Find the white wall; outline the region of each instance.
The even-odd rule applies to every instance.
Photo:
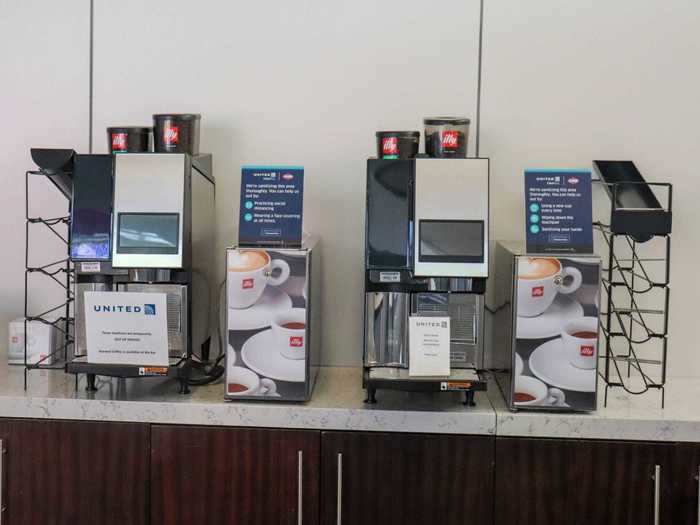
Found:
[[[86,150],[88,141],[89,0],[72,0],[60,2],[42,0],[0,1],[0,112],[3,122],[0,128],[0,242],[3,248],[0,261],[0,344],[7,342],[7,325],[10,320],[23,315],[24,306],[25,170],[36,169],[29,154],[29,147],[64,147]],[[67,201],[46,180],[36,178],[31,186],[34,214],[46,217],[56,217],[67,214]],[[44,228],[36,225],[33,229],[35,244],[43,251],[31,264],[44,264],[66,256],[66,247]],[[31,279],[41,294],[32,294],[37,300],[31,305],[33,314],[37,314],[65,300],[62,289],[37,275]]]
[[[219,249],[235,241],[240,164],[250,162],[300,163],[306,166],[306,228],[323,237],[325,349],[328,364],[357,364],[360,360],[364,162],[374,149],[374,131],[383,128],[420,129],[422,116],[438,113],[475,115],[478,1],[450,0],[436,4],[419,0],[258,2],[95,0],[95,152],[106,152],[106,125],[149,123],[151,113],[169,111],[202,112],[202,150],[215,154]],[[634,158],[646,177],[675,183],[671,373],[700,375],[693,323],[700,287],[693,275],[700,237],[694,221],[700,188],[694,154],[698,141],[700,77],[700,2],[688,0],[628,0],[580,2],[485,0],[484,70],[481,153],[492,158],[493,235],[500,238],[522,237],[522,170],[529,166],[589,166],[592,158]],[[3,229],[4,246],[14,246],[2,263],[0,326],[22,310],[22,187],[17,182],[30,164],[27,153],[29,145],[71,145],[85,152],[87,127],[88,0],[57,3],[34,0],[3,8],[0,37],[14,52],[0,54],[0,65],[10,81],[0,83],[1,101],[9,101],[10,118],[2,129],[3,222],[19,227]],[[38,75],[51,79],[46,86],[29,82]],[[70,57],[70,67],[62,67],[62,56]],[[52,72],[40,75],[40,66]]]
[[[319,0],[233,3],[210,0],[196,3],[186,0],[98,2],[95,14],[95,143],[98,151],[107,151],[105,126],[123,123],[148,123],[154,112],[202,112],[201,150],[213,153],[217,192],[217,210],[219,251],[236,240],[241,163],[299,164],[305,166],[305,229],[322,237],[324,356],[326,363],[339,365],[360,364],[362,353],[362,315],[364,186],[366,158],[375,154],[374,131],[381,129],[422,129],[422,116],[439,113],[475,115],[479,1],[446,0],[438,11],[428,2],[413,0],[361,0],[338,2]]]
[[[522,237],[523,225],[522,173],[525,167],[590,166],[592,159],[633,159],[646,179],[674,183],[669,374],[700,375],[696,317],[700,283],[695,275],[700,241],[698,206],[700,199],[700,171],[696,160],[700,139],[700,62],[700,2],[689,0],[659,2],[654,0],[573,2],[500,0],[486,0],[484,45],[481,153],[491,157],[495,230],[500,237]]]

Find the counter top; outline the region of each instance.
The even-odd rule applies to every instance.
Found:
[[[30,370],[27,392],[23,388],[23,367],[0,365],[0,417],[59,419],[253,427],[461,434],[495,434],[496,416],[485,392],[476,393],[476,407],[467,408],[461,404],[463,397],[456,393],[443,393],[431,395],[384,391],[378,392],[378,404],[365,405],[360,368],[325,367],[321,369],[312,400],[306,404],[245,401],[231,402],[223,401],[223,383],[193,388],[190,395],[177,394],[177,382],[160,378],[141,378],[121,381],[99,377],[97,393],[86,392],[83,375],[76,391],[74,376],[58,371]]]
[[[604,385],[600,385],[598,411],[586,414],[525,411],[512,412],[507,408],[494,380],[489,378],[489,391],[476,393],[477,407],[467,408],[461,404],[462,396],[456,393],[425,394],[379,391],[377,405],[365,405],[360,368],[323,367],[311,401],[305,404],[272,402],[225,402],[222,383],[192,389],[191,395],[179,395],[175,381],[158,378],[133,379],[123,382],[102,378],[95,393],[85,392],[84,377],[75,390],[75,378],[60,371],[30,371],[27,392],[23,388],[23,369],[19,366],[0,365],[0,417],[60,419],[252,427],[490,435],[522,437],[700,442],[700,378],[670,378],[666,388],[666,409],[661,409],[660,392],[650,392],[641,396],[630,396],[620,389],[610,389],[607,408],[603,406]]]
[[[609,389],[607,406],[604,406],[605,385],[601,381],[598,392],[598,411],[590,413],[573,413],[526,411],[513,412],[508,409],[494,381],[489,381],[488,395],[497,416],[497,436],[588,439],[700,442],[700,378],[673,377],[667,380],[665,396],[665,408],[661,409],[661,392],[654,390],[641,395],[630,395],[620,388]]]

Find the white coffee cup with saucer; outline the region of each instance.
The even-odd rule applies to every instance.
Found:
[[[254,372],[246,368],[238,366],[229,367],[226,379],[226,391],[228,395],[249,396],[263,396],[265,395],[272,396],[276,395],[276,384],[271,379],[265,378],[261,378]]]
[[[284,283],[290,275],[290,267],[286,261],[279,259],[271,259],[270,255],[264,250],[258,249],[236,249],[228,252],[227,269],[228,307],[236,309],[242,309],[250,307],[260,299],[267,285],[278,286]]]
[[[517,315],[521,317],[535,317],[546,311],[553,302],[558,293],[567,294],[574,293],[582,285],[582,274],[576,267],[563,267],[559,259],[546,257],[520,257],[518,263],[517,302]]]
[[[306,343],[306,308],[292,308],[274,316],[271,326],[273,336],[281,354],[288,359],[301,360],[306,357],[305,349]]]
[[[565,403],[565,396],[564,392],[557,388],[548,388],[547,385],[538,379],[530,376],[521,375],[515,377],[514,392],[514,404],[519,407],[534,406],[563,406]],[[517,401],[518,393],[522,396],[526,396],[529,400]]]

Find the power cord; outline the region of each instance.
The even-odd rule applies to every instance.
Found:
[[[221,378],[225,371],[225,366],[220,364],[226,355],[225,337],[221,328],[226,325],[221,322],[222,314],[227,313],[222,311],[222,293],[225,288],[226,281],[224,280],[219,285],[216,315],[217,320],[216,329],[218,344],[218,355],[211,366],[207,369],[207,363],[201,362],[194,362],[194,369],[203,372],[202,376],[189,379],[188,384],[191,386],[201,386],[213,383]],[[205,344],[211,345],[211,337]]]

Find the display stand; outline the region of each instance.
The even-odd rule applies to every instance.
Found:
[[[73,287],[74,277],[73,266],[69,257],[70,213],[70,197],[68,201],[68,212],[66,216],[47,218],[30,215],[30,181],[40,177],[49,180],[55,184],[57,179],[70,180],[70,172],[64,171],[59,172],[41,170],[25,172],[25,252],[24,301],[24,333],[28,335],[28,323],[39,322],[52,326],[62,334],[62,343],[36,362],[29,362],[27,343],[28,337],[24,336],[24,389],[27,389],[29,371],[39,369],[62,370],[69,359],[70,350],[73,346],[73,319],[71,311],[73,300]],[[66,257],[58,260],[39,265],[32,264],[33,241],[32,232],[37,225],[49,229],[66,247]],[[30,293],[30,284],[35,275],[53,282],[65,290],[65,301],[39,313],[34,313]]]
[[[609,220],[594,222],[594,227],[600,232],[608,251],[606,268],[602,271],[606,310],[601,313],[604,364],[601,375],[606,384],[604,403],[607,407],[608,393],[611,388],[623,388],[628,394],[639,395],[653,390],[660,391],[662,409],[665,404],[665,390],[667,367],[670,284],[670,259],[672,203],[672,185],[667,183],[646,183],[631,161],[595,161],[600,178],[594,181],[605,190],[610,200]],[[664,193],[665,206],[660,205],[656,193]]]

